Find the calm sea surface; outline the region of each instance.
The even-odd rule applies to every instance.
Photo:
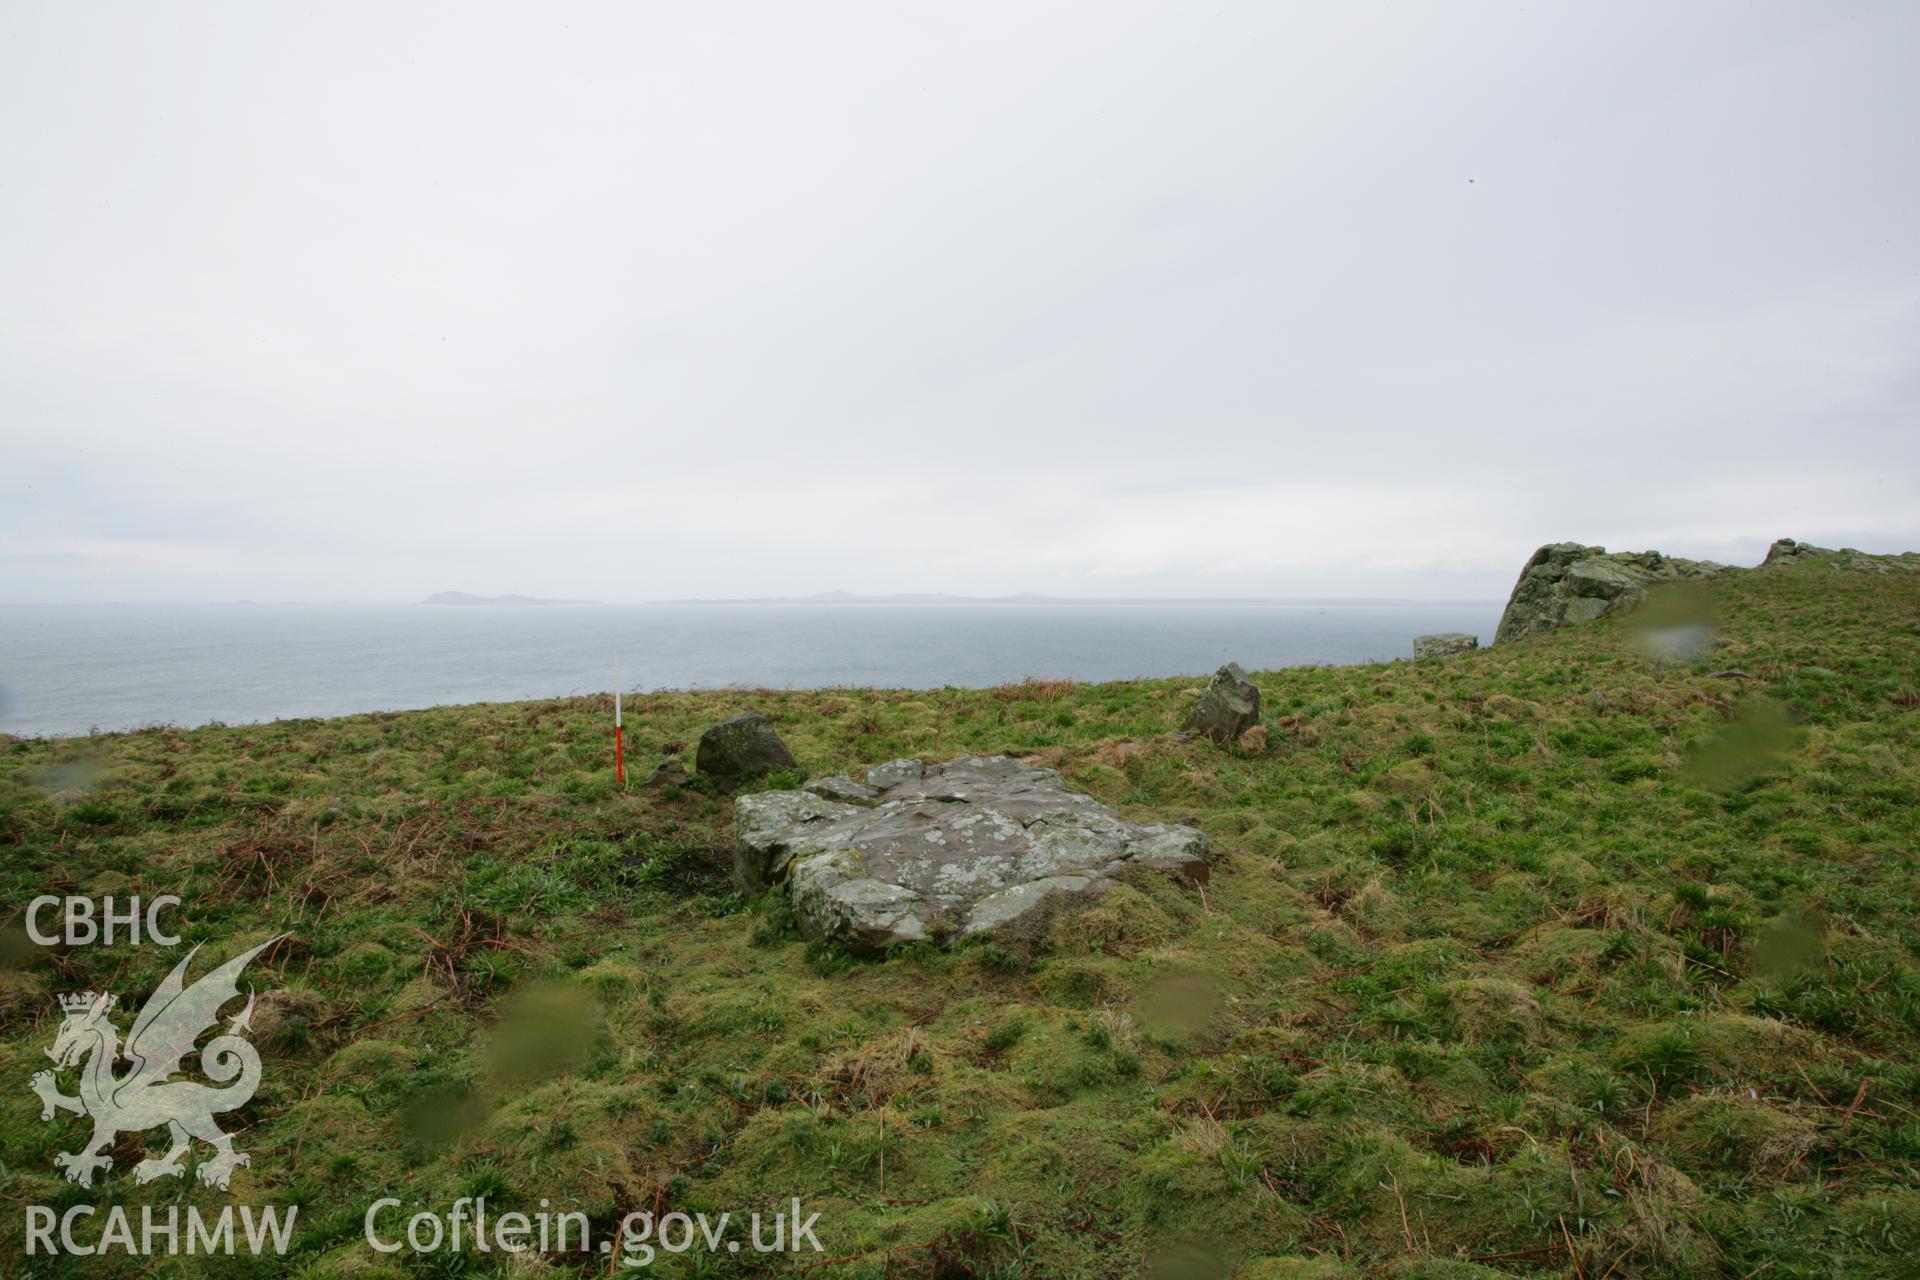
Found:
[[[162,724],[232,723],[572,694],[607,689],[617,655],[626,688],[883,686],[888,687],[988,686],[1034,676],[1092,681],[1207,673],[1229,659],[1253,669],[1410,657],[1413,636],[1460,630],[1490,641],[1500,605],[1477,605],[613,605],[516,607],[389,605],[0,605],[0,733],[64,735]]]

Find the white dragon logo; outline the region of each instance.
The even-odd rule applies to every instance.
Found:
[[[262,1074],[259,1053],[241,1034],[249,1030],[254,1000],[200,1051],[200,1068],[219,1088],[173,1077],[201,1034],[216,1023],[221,1007],[238,996],[238,978],[248,963],[281,938],[272,939],[234,958],[187,986],[182,979],[198,947],[189,952],[151,995],[133,1023],[124,1051],[133,1067],[123,1076],[114,1072],[120,1053],[119,1034],[109,1017],[116,997],[89,992],[59,997],[65,1017],[49,1055],[57,1069],[36,1072],[31,1085],[43,1102],[42,1121],[51,1120],[58,1109],[92,1118],[93,1137],[79,1153],[58,1153],[53,1159],[71,1181],[91,1187],[94,1172],[111,1167],[113,1157],[103,1153],[120,1134],[167,1125],[172,1145],[162,1157],[143,1159],[133,1171],[138,1184],[184,1173],[183,1158],[195,1138],[212,1145],[216,1154],[199,1164],[196,1175],[202,1182],[225,1191],[235,1168],[250,1163],[250,1156],[233,1151],[232,1139],[215,1125],[213,1116],[243,1106],[256,1091]],[[55,1074],[84,1060],[78,1096],[60,1094]]]

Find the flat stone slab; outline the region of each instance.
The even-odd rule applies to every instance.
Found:
[[[1208,841],[1201,832],[1184,826],[1128,823],[1093,797],[1067,789],[1058,772],[998,756],[961,758],[929,767],[916,760],[892,761],[869,770],[864,785],[842,775],[814,780],[798,791],[754,794],[735,801],[735,878],[748,893],[785,883],[801,933],[863,951],[924,939],[941,941],[1010,927],[1057,896],[1097,897],[1132,866],[1169,870],[1199,883],[1207,878]]]

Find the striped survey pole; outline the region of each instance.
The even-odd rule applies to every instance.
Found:
[[[624,786],[624,761],[622,715],[622,697],[619,660],[616,656],[614,663],[614,733],[616,782]]]

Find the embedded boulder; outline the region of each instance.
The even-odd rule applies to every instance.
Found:
[[[1216,742],[1232,742],[1259,722],[1261,694],[1238,663],[1228,663],[1216,672],[1189,711],[1183,723],[1183,731],[1202,735]]]
[[[1610,553],[1603,547],[1561,542],[1541,547],[1527,562],[1503,612],[1494,641],[1500,643],[1588,621],[1637,604],[1649,588],[1671,581],[1708,578],[1728,571],[1726,565],[1666,556],[1656,551]]]
[[[843,777],[816,780],[800,791],[753,794],[735,801],[735,879],[746,893],[784,884],[801,934],[860,951],[878,951],[894,943],[955,938],[1010,929],[1050,902],[1098,897],[1132,868],[1154,868],[1204,883],[1208,872],[1208,841],[1201,832],[1184,826],[1128,823],[1093,797],[1067,789],[1058,772],[998,756],[960,758],[937,766],[898,760],[869,771],[865,786]]]
[[[762,714],[749,712],[709,727],[699,739],[695,766],[724,790],[729,790],[749,780],[796,764],[793,756]]]
[[[1418,659],[1444,658],[1476,650],[1479,646],[1478,637],[1467,633],[1450,632],[1418,636],[1413,642],[1414,656]]]

